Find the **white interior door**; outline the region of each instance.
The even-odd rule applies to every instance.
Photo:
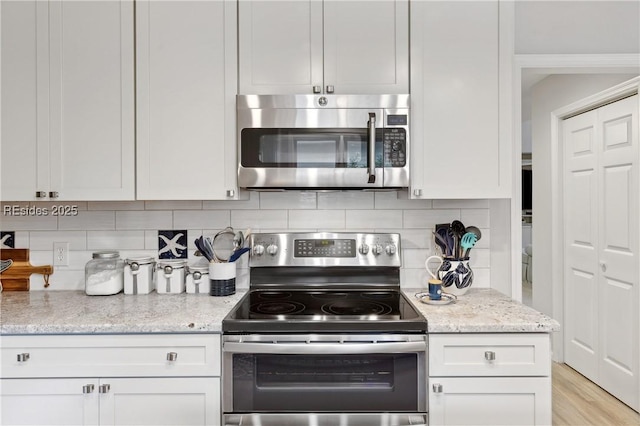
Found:
[[[638,222],[640,185],[638,175],[638,94],[564,121],[563,126],[564,148],[565,312],[565,362],[635,409],[640,407],[639,351],[640,331],[640,296],[638,288],[639,271],[638,246],[640,231]]]

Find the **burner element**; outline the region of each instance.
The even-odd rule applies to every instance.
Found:
[[[348,295],[347,293],[335,292],[313,292],[315,293],[311,293],[311,296],[316,299],[325,300],[333,300],[346,298]]]
[[[383,303],[366,301],[362,302],[356,301],[338,301],[322,305],[322,311],[328,314],[341,316],[342,315],[349,315],[353,316],[357,315],[361,316],[366,315],[384,315],[389,313],[393,310],[390,306]]]
[[[391,299],[395,297],[395,293],[389,292],[363,292],[362,295],[363,298],[374,300],[387,300]]]
[[[251,305],[250,310],[253,313],[267,315],[274,315],[295,314],[303,311],[306,307],[302,304],[297,302],[287,301],[275,301],[271,302],[264,302],[258,303]]]
[[[258,293],[260,298],[263,299],[271,300],[276,299],[287,299],[291,297],[292,293],[288,292],[280,291],[262,291]]]

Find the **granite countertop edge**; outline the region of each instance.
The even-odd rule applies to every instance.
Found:
[[[155,293],[133,296],[121,294],[113,296],[86,296],[82,291],[45,291],[0,293],[0,335],[79,334],[221,333],[223,319],[246,293],[244,289],[231,296],[214,297],[204,294],[159,295]],[[560,324],[551,318],[492,289],[471,289],[453,304],[433,306],[422,303],[414,296],[425,289],[408,289],[402,288],[404,295],[417,310],[428,320],[428,333],[550,333],[560,329]]]

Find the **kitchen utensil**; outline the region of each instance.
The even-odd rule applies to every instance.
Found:
[[[447,240],[449,243],[450,252],[449,255],[451,257],[457,257],[458,238],[457,235],[451,227],[447,231]]]
[[[435,230],[436,234],[440,235],[442,239],[446,242],[445,246],[447,247],[447,253],[443,253],[443,255],[447,256],[451,255],[450,251],[452,247],[448,245],[448,230],[451,224],[447,223],[443,223],[445,224],[436,224],[435,226]]]
[[[470,232],[476,235],[478,241],[479,240],[480,240],[482,236],[480,229],[475,226],[469,226],[467,227],[466,228],[466,232]]]
[[[425,261],[425,268],[429,274],[432,278],[437,280],[441,279],[437,276],[437,272],[440,268],[443,262],[443,258],[439,256],[435,255],[428,257]],[[429,266],[429,262],[435,259],[438,261],[438,266],[432,271]]]
[[[226,228],[218,232],[214,237],[211,246],[214,261],[219,262],[228,262],[231,255],[236,247],[236,233],[231,226]]]
[[[469,253],[470,249],[474,247],[477,241],[477,238],[475,234],[470,232],[466,232],[463,236],[461,240],[461,246],[463,250],[463,254],[461,258],[467,258]]]
[[[213,262],[213,257],[212,253],[208,252],[204,244],[204,241],[202,236],[198,237],[194,242],[197,248],[201,255],[205,257],[209,262]]]
[[[229,259],[229,262],[234,262],[239,259],[242,255],[250,250],[250,248],[248,247],[240,247],[242,248],[237,248],[232,254]]]
[[[0,276],[0,280],[4,291],[28,291],[30,286],[30,275],[34,273],[44,275],[45,288],[49,286],[49,276],[53,273],[53,269],[52,265],[34,266],[29,263],[29,249],[1,249],[0,256],[2,261],[6,261],[11,260],[11,266],[3,271]]]
[[[435,232],[431,232],[433,233],[436,245],[439,247],[443,256],[447,255],[448,248],[447,247],[447,242],[440,235]]]
[[[461,240],[466,231],[466,228],[462,222],[458,220],[454,220],[451,224],[451,228],[456,238],[455,243],[454,255],[458,258],[462,257],[461,245]]]

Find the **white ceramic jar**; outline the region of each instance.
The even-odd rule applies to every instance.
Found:
[[[169,259],[167,260],[159,260],[157,264],[156,289],[157,293],[162,294],[177,294],[185,292],[186,276],[186,261],[177,259]]]
[[[201,264],[199,265],[188,265],[188,272],[186,280],[186,292],[193,294],[203,293],[208,294],[210,289],[209,274],[209,264]]]
[[[124,293],[128,295],[144,294],[148,294],[155,289],[155,261],[153,257],[133,257],[127,259],[124,268]]]

